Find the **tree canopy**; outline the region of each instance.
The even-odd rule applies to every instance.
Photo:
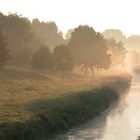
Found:
[[[44,45],[41,45],[39,49],[34,53],[32,58],[31,65],[33,68],[43,71],[52,69],[53,67],[54,62],[53,59],[53,55],[48,46],[43,44]]]
[[[76,64],[76,65],[80,65],[84,64],[87,67],[92,67],[96,68],[97,66],[101,66],[102,68],[106,68],[109,66],[110,62],[110,55],[106,52],[108,52],[108,47],[107,49],[106,41],[100,33],[96,32],[95,31],[92,27],[86,26],[79,26],[77,29],[76,27],[72,33],[71,38],[68,44],[68,45],[72,52],[74,60]],[[107,66],[102,66],[105,65]]]
[[[69,49],[66,45],[58,45],[60,46],[56,46],[54,49],[54,59],[56,64],[55,66],[56,70],[61,71],[71,71],[74,67],[74,63],[71,53]]]
[[[124,65],[122,64],[124,64],[127,52],[127,51],[124,47],[122,42],[118,42],[112,39],[108,41],[108,48],[109,52],[111,55],[112,62],[112,66]]]
[[[13,58],[10,62],[11,65],[21,66],[25,66],[27,67],[31,59],[31,57],[34,52],[34,50],[36,50],[40,44],[45,43],[52,49],[57,45],[64,44],[65,42],[65,40],[61,31],[59,31],[57,26],[55,22],[42,22],[37,19],[35,19],[31,22],[28,18],[22,16],[15,13],[16,14],[3,15],[5,14],[0,13],[0,25],[3,25],[4,29],[4,34],[6,35],[7,39],[7,48],[11,50],[10,52]]]
[[[50,48],[53,49],[56,45],[65,44],[65,40],[64,40],[62,32],[58,30],[58,28],[55,22],[41,22],[37,19],[33,19],[32,24],[32,31],[39,39],[40,37],[41,42],[47,43]]]
[[[119,42],[119,41],[123,41],[122,42],[126,40],[126,37],[121,30],[117,29],[107,29],[101,34],[103,34],[105,38],[109,40],[112,39],[113,39]]]
[[[3,30],[5,35],[6,35],[7,39],[1,37],[1,39],[5,44],[5,51],[7,54],[4,60],[2,65],[6,64],[10,58],[8,55],[12,57],[12,59],[9,64],[13,66],[17,66],[28,67],[30,63],[34,68],[42,70],[52,69],[52,67],[58,70],[63,71],[68,70],[72,70],[74,66],[83,66],[85,69],[90,68],[93,72],[95,68],[96,69],[108,69],[112,63],[112,66],[118,65],[122,65],[124,63],[127,51],[126,50],[123,43],[127,46],[139,46],[140,42],[140,38],[137,34],[126,38],[122,31],[117,29],[109,29],[105,30],[102,34],[96,31],[91,27],[87,25],[81,25],[77,28],[68,30],[65,36],[65,40],[63,37],[63,33],[58,29],[58,27],[55,22],[51,21],[47,22],[41,21],[38,19],[34,19],[31,21],[27,18],[20,15],[14,14],[4,15],[0,12],[0,26],[3,26]],[[49,46],[39,46],[44,43]],[[124,43],[120,42],[121,39]],[[10,54],[9,54],[8,50],[10,50]]]

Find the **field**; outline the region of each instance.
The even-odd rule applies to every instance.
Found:
[[[104,76],[96,75],[92,81],[84,77],[76,75],[67,74],[66,78],[61,78],[58,76],[48,75],[44,75],[33,72],[26,70],[8,69],[0,70],[0,137],[4,140],[24,140],[22,139],[31,140],[41,136],[45,137],[58,134],[84,121],[89,118],[93,117],[99,114],[103,110],[109,106],[111,102],[119,98],[119,93],[125,89],[129,87],[131,76],[124,74],[121,75],[119,74]],[[79,118],[79,116],[83,116],[83,118]],[[93,113],[90,112],[93,111]]]

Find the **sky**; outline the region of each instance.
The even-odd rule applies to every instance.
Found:
[[[14,13],[20,14],[22,15],[29,18],[31,21],[33,18],[37,18],[43,21],[55,21],[61,31],[65,33],[69,29],[77,27],[79,25],[83,25],[87,24],[93,27],[96,31],[100,31],[101,32],[105,30],[106,29],[113,28],[122,30],[127,36],[131,35],[132,34],[139,34],[140,36],[140,0],[0,0],[0,12],[5,13],[3,14]]]

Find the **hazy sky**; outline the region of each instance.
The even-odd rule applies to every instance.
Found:
[[[80,24],[87,24],[93,26],[96,31],[102,31],[106,29],[107,28],[117,28],[121,29],[124,33],[128,35],[133,34],[140,34],[140,0],[0,0],[0,11],[5,14],[9,13],[8,12],[21,14],[32,19],[37,17],[41,20],[48,21],[55,21],[57,24],[60,30],[64,32],[69,29],[79,25]]]

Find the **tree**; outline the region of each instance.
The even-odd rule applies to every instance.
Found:
[[[122,42],[118,42],[112,39],[110,40],[109,40],[107,44],[108,44],[109,53],[111,56],[112,64],[110,64],[114,67],[115,66],[123,65],[126,57],[127,51],[124,47]]]
[[[105,38],[109,40],[112,39],[113,39],[119,42],[121,41],[124,42],[126,38],[122,31],[118,29],[108,29],[106,30],[102,33]]]
[[[32,39],[31,26],[31,25],[30,21],[26,18],[16,14],[3,15],[1,13],[0,18],[0,26],[2,23],[3,27],[3,29],[5,36],[6,34],[7,40],[7,48],[10,49],[10,54],[12,55],[12,59],[9,64],[16,65],[21,65],[23,66],[29,64],[29,60],[31,56],[32,52],[30,47],[31,45],[30,43]]]
[[[0,68],[3,68],[11,58],[9,52],[7,48],[6,37],[5,38],[2,32],[2,26],[0,29]]]
[[[67,41],[71,38],[72,31],[73,33],[74,29],[70,29],[66,32],[65,37]]]
[[[98,67],[106,68],[103,66],[107,64],[106,63],[107,61],[109,66],[110,62],[110,57],[108,53],[107,54],[108,50],[106,43],[106,41],[100,33],[95,32],[93,28],[88,26],[80,26],[77,28],[75,28],[71,35],[71,38],[68,44],[69,48],[71,49],[75,64],[78,65],[83,65],[83,69],[85,70],[85,75],[86,73],[88,68],[90,68],[92,72],[92,75],[94,75],[94,69]]]
[[[54,62],[53,59],[53,55],[51,51],[50,51],[48,46],[44,45],[41,45],[41,46],[33,55],[31,63],[31,66],[36,69],[43,71],[52,69],[53,67]]]
[[[56,46],[54,49],[54,55],[55,63],[56,63],[55,67],[57,71],[70,71],[74,68],[74,64],[73,59],[71,53],[69,49],[66,45],[58,45],[60,46]]]
[[[4,34],[6,35],[7,39],[7,48],[10,49],[10,54],[11,54],[13,59],[9,62],[9,65],[20,66],[24,67],[28,67],[30,63],[32,55],[34,52],[34,50],[38,49],[38,48],[42,42],[45,43],[47,43],[50,48],[53,49],[53,47],[57,45],[66,43],[65,38],[64,40],[62,32],[60,32],[57,26],[54,22],[41,22],[37,19],[35,19],[31,22],[28,18],[22,16],[15,13],[16,14],[3,15],[5,14],[0,13],[0,26],[3,25],[4,25]]]
[[[32,24],[32,31],[39,39],[40,37],[41,42],[47,43],[49,47],[53,50],[53,49],[56,45],[65,44],[66,41],[65,40],[63,37],[63,36],[62,32],[59,31],[57,26],[55,22],[41,22],[37,19],[33,19]]]

